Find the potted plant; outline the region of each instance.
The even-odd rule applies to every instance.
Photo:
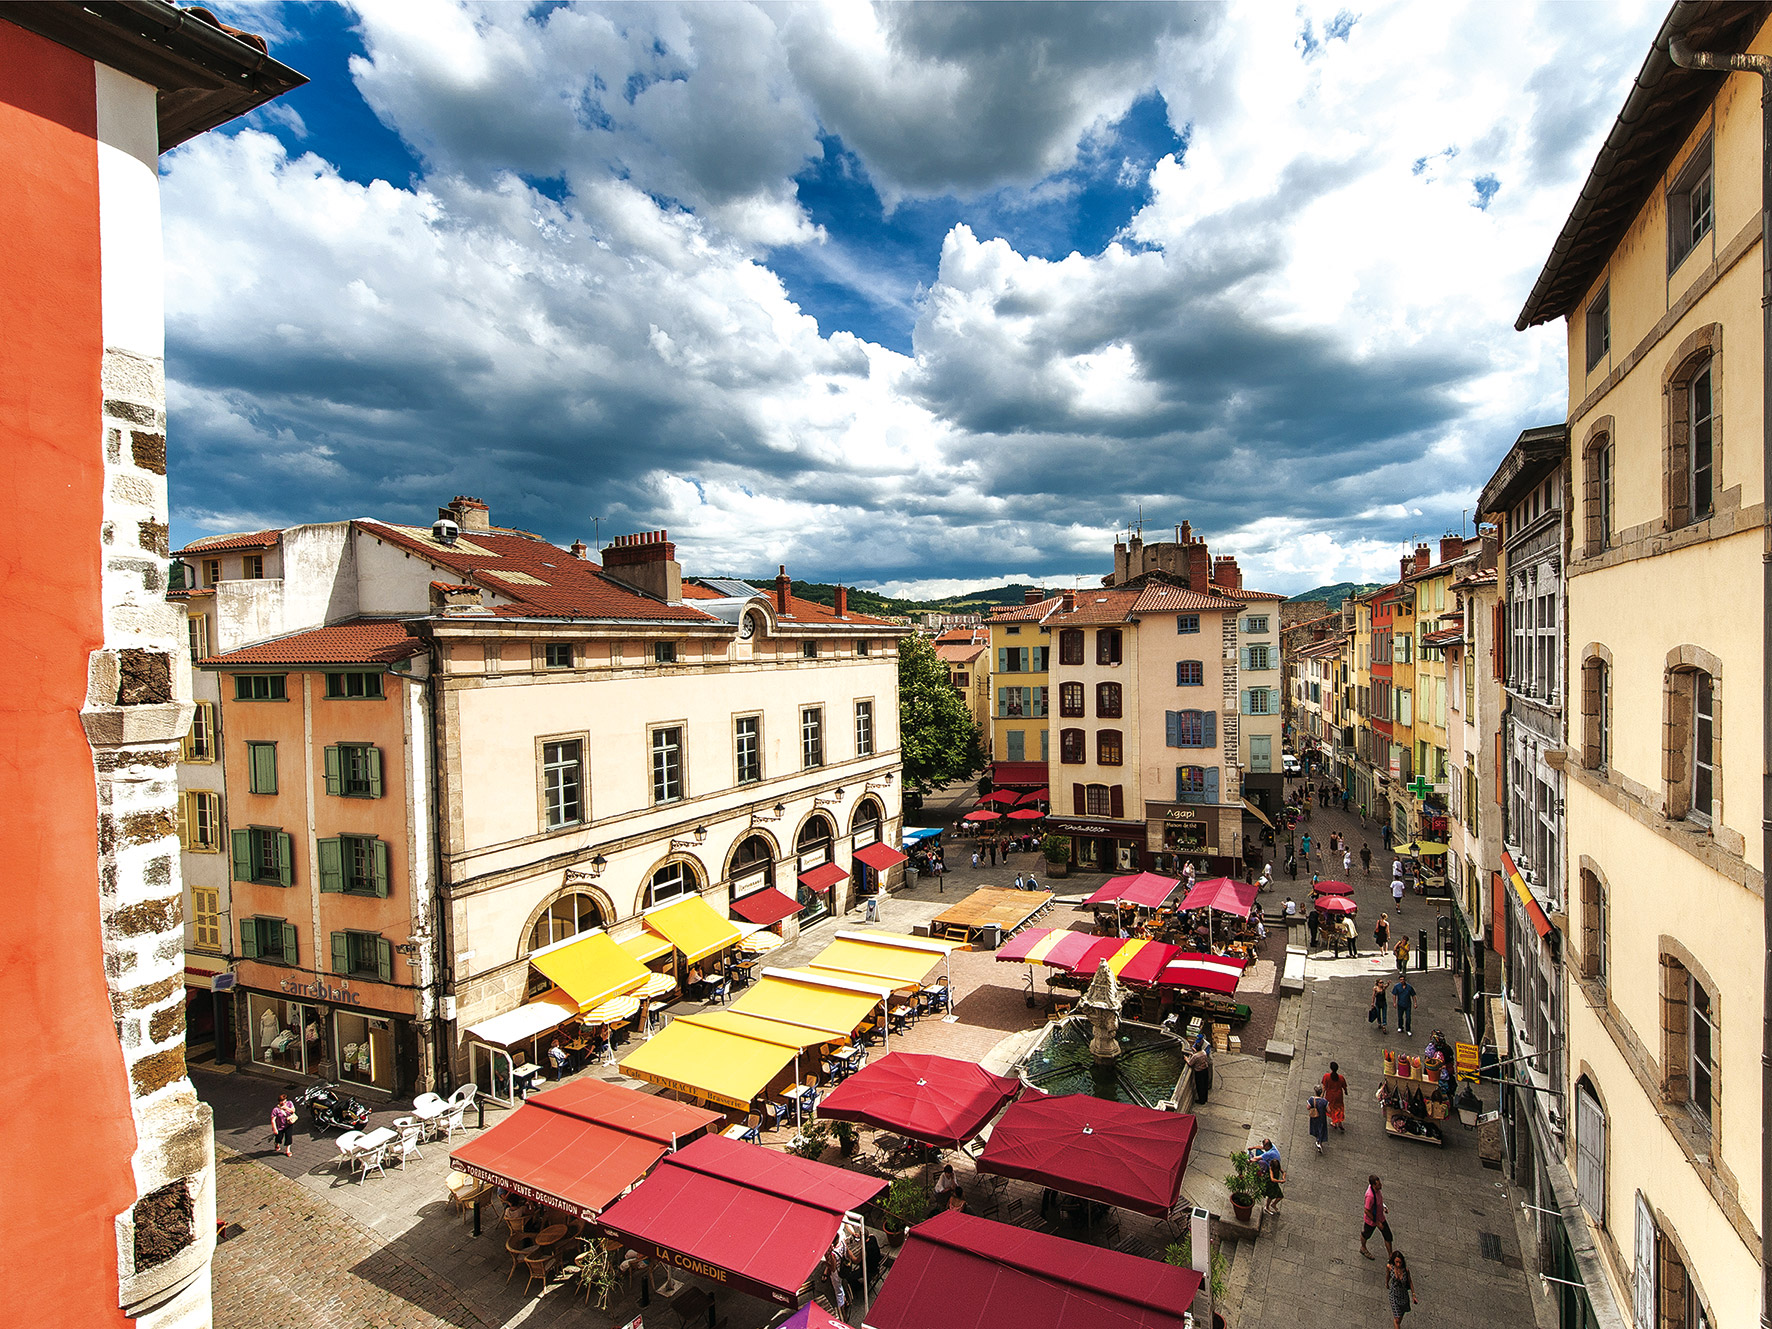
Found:
[[[588,1288],[599,1309],[606,1310],[619,1281],[619,1274],[613,1252],[600,1240],[587,1241],[585,1249],[567,1268],[568,1278]]]
[[[804,1124],[799,1132],[789,1146],[790,1150],[800,1157],[814,1161],[819,1161],[832,1140],[829,1127],[823,1121],[811,1121]]]
[[[832,1123],[831,1129],[842,1157],[849,1158],[855,1154],[858,1142],[858,1131],[855,1123],[845,1120],[837,1120]]]
[[[1240,1151],[1232,1157],[1232,1170],[1224,1179],[1236,1219],[1241,1223],[1249,1223],[1255,1198],[1263,1192],[1263,1180],[1259,1166],[1254,1158],[1245,1151]]]
[[[1216,1246],[1210,1250],[1208,1279],[1214,1305],[1222,1300],[1228,1278],[1228,1262]],[[1161,1256],[1163,1262],[1179,1268],[1192,1269],[1191,1233],[1185,1233],[1179,1241],[1170,1243]]]
[[[1070,838],[1051,832],[1042,838],[1041,847],[1047,866],[1048,875],[1052,877],[1062,877],[1067,874],[1070,849]]]
[[[912,1177],[903,1177],[892,1182],[882,1203],[883,1221],[888,1237],[888,1244],[895,1248],[903,1244],[906,1227],[922,1220],[928,1213],[933,1203],[933,1193],[922,1180]]]

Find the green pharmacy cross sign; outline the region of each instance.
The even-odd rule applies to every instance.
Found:
[[[1433,787],[1423,776],[1419,775],[1405,787],[1409,792],[1419,799],[1425,800],[1433,791]]]

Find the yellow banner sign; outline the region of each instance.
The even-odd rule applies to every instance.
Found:
[[[1479,1048],[1473,1043],[1457,1042],[1455,1046],[1455,1072],[1457,1080],[1475,1082],[1479,1081]]]

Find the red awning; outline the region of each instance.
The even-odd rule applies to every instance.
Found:
[[[995,787],[1038,788],[1048,785],[1048,765],[1044,762],[1019,762],[1006,761],[992,763],[992,780]]]
[[[1067,968],[1076,962],[1097,939],[1087,932],[1065,931],[1061,937],[1041,956],[1039,962],[1055,968]]]
[[[1503,850],[1503,874],[1522,905],[1524,911],[1540,939],[1546,938],[1553,929],[1541,906],[1537,902],[1510,854]]]
[[[844,1214],[875,1198],[886,1186],[886,1181],[719,1136],[704,1136],[663,1160],[647,1180],[600,1215],[598,1230],[710,1282],[792,1308],[801,1305],[801,1293],[832,1244]]]
[[[1052,933],[1053,929],[1034,927],[1028,927],[1017,933],[995,952],[995,958],[999,961],[1019,962],[1026,960],[1028,953],[1034,946]]]
[[[990,1074],[975,1063],[928,1054],[893,1052],[853,1073],[820,1101],[817,1111],[821,1118],[859,1122],[903,1134],[942,1148],[957,1148],[977,1134],[987,1121],[1023,1088],[1020,1079]]]
[[[1181,884],[1179,879],[1146,872],[1111,879],[1085,901],[1089,905],[1126,901],[1142,907],[1153,908],[1163,903]]]
[[[848,879],[849,872],[834,863],[827,863],[799,874],[798,881],[810,890],[821,893],[827,891],[836,883]]]
[[[855,850],[852,855],[853,859],[877,871],[884,871],[898,864],[906,861],[906,855],[881,841]]]
[[[1180,907],[1185,910],[1206,908],[1247,917],[1250,913],[1257,895],[1257,884],[1241,882],[1225,877],[1200,880],[1189,892]]]
[[[1007,819],[1022,821],[1030,821],[1042,819],[1046,814],[1034,808],[1021,808],[1007,813]]]
[[[1022,794],[1019,801],[1023,804],[1038,801],[1049,801],[1050,793],[1049,789],[1045,787]]]
[[[993,1127],[991,1138],[976,1164],[979,1170],[1035,1182],[1073,1196],[1100,1201],[1156,1217],[1166,1216],[1177,1202],[1195,1131],[1194,1116],[1080,1095],[1054,1097],[1030,1094],[1011,1105]]]
[[[1183,953],[1177,955],[1159,972],[1156,982],[1166,986],[1186,987],[1226,995],[1234,993],[1241,976],[1241,966],[1227,963],[1229,957]]]
[[[1087,948],[1068,967],[1073,974],[1085,976],[1092,976],[1102,961],[1109,959],[1127,945],[1127,941],[1116,936],[1104,938],[1095,938]]]
[[[1005,790],[998,790],[983,796],[980,801],[1001,804],[1014,805],[1018,800],[1018,794]]]
[[[1155,982],[1162,971],[1180,952],[1180,947],[1155,941],[1149,942],[1122,967],[1118,976],[1121,982],[1142,985],[1149,985]]]
[[[780,890],[771,887],[734,899],[730,906],[730,912],[747,922],[763,926],[767,926],[799,913],[799,903]]]
[[[866,1318],[875,1329],[1065,1329],[1181,1329],[1203,1279],[1197,1272],[949,1210],[913,1228]]]
[[[509,1117],[452,1151],[451,1162],[463,1172],[587,1219],[595,1216],[649,1171],[674,1143],[722,1119],[720,1114],[595,1080],[582,1080],[534,1096]]]

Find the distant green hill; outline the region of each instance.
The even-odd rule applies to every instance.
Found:
[[[1028,584],[1010,584],[966,593],[962,595],[927,601],[893,598],[853,586],[849,588],[848,603],[857,612],[875,615],[906,615],[927,611],[987,614],[998,608],[1023,603]],[[794,579],[794,594],[816,603],[834,605],[835,585]],[[737,578],[766,591],[774,585],[774,575],[762,577],[749,576]]]
[[[1381,588],[1382,583],[1362,584],[1344,583],[1318,587],[1290,598],[1289,603],[1316,601],[1338,606],[1344,598],[1361,596]]]

